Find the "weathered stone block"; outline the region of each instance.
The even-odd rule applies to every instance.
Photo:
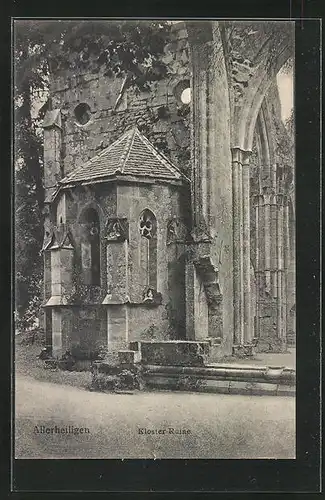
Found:
[[[249,394],[250,392],[250,388],[246,381],[235,381],[231,380],[229,383],[229,393],[245,394]]]
[[[141,352],[142,363],[145,364],[161,365],[166,366],[170,365],[179,366],[203,366],[205,358],[208,354],[209,350],[209,342],[181,341],[168,341],[162,342],[150,341],[148,342],[141,342],[140,346]]]
[[[293,385],[285,385],[279,384],[277,387],[277,395],[288,396],[295,396],[296,392],[296,387]]]
[[[124,364],[131,365],[135,363],[135,351],[129,350],[120,350],[122,351],[118,351],[118,360],[120,364]]]

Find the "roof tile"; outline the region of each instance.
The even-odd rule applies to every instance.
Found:
[[[117,140],[99,154],[92,158],[83,165],[73,171],[60,181],[61,185],[95,181],[116,175],[137,176],[160,178],[168,180],[181,179],[183,174],[161,153],[157,151],[147,138],[135,127],[127,131]]]

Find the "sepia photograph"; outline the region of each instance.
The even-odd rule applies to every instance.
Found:
[[[296,270],[295,121],[295,21],[286,20],[56,19],[13,19],[12,24],[13,82],[14,226],[14,459],[296,459]]]

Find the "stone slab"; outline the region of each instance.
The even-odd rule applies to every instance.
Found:
[[[166,366],[204,366],[205,357],[208,355],[209,349],[209,342],[183,341],[143,341],[138,348],[140,349],[142,363],[146,364]]]

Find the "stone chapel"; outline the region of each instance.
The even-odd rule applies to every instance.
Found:
[[[254,22],[254,31],[248,35],[248,23],[231,21],[192,21],[173,24],[162,59],[168,70],[166,77],[150,83],[150,89],[141,92],[128,85],[128,78],[107,75],[104,70],[92,71],[92,64],[58,71],[52,76],[50,106],[44,119],[44,175],[45,195],[43,256],[44,260],[44,310],[46,341],[55,357],[77,348],[90,353],[104,345],[116,350],[138,340],[208,340],[220,356],[252,349],[282,351],[295,339],[295,250],[294,165],[278,164],[276,134],[288,134],[282,121],[276,75],[287,59],[293,55],[293,28],[290,23]],[[276,32],[278,43],[271,43]]]

